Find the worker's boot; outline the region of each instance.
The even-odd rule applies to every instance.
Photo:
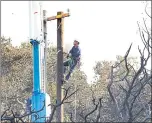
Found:
[[[72,72],[69,72],[66,77],[67,82],[68,81],[70,77],[71,73]]]

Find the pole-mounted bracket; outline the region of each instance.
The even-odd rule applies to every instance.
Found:
[[[40,44],[40,42],[36,40],[30,39],[31,41],[29,42],[33,45],[34,44]]]
[[[70,16],[70,10],[68,8],[67,12],[68,10],[68,13],[64,13],[59,15],[49,17],[45,20],[50,21],[51,21],[56,19],[68,17]]]

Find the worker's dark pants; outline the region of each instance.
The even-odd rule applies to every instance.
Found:
[[[70,70],[66,77],[66,81],[67,80],[71,77],[70,76],[74,69],[77,64],[77,60],[73,60],[72,64],[71,62],[70,64],[69,60],[68,60],[63,63],[64,65],[64,75],[66,71],[66,66],[69,66],[70,68]]]

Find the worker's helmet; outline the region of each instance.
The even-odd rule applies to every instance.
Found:
[[[77,40],[74,40],[75,43],[76,41],[79,45],[81,43]]]

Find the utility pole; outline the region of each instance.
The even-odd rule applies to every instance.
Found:
[[[57,19],[57,88],[56,86],[57,90],[56,93],[57,97],[57,101],[56,99],[57,105],[60,104],[63,98],[63,90],[60,88],[63,86],[62,82],[63,84],[62,80],[63,82],[63,26],[64,22],[63,21],[65,17],[69,17],[70,15],[69,13],[57,12],[57,15],[56,16],[48,17],[46,21],[51,21]],[[64,122],[64,118],[63,103],[62,105],[57,107],[56,112],[56,122]]]
[[[61,89],[62,85],[63,77],[63,20],[64,19],[61,18],[57,19],[57,104],[61,103],[61,102],[63,98],[63,93]],[[58,107],[57,110],[57,122],[62,122],[64,121],[63,117],[64,119],[63,112],[64,112],[63,109],[63,105],[62,105]],[[61,15],[64,13],[62,12],[57,12],[57,15]]]
[[[77,122],[77,93],[75,93],[75,122]],[[77,88],[77,87],[76,83],[75,86],[75,92]]]
[[[47,92],[46,83],[47,85],[47,44],[48,46],[47,41],[47,25],[46,14],[46,10],[43,10],[43,31],[44,35],[43,33],[43,39],[45,44],[44,49],[44,92]]]

